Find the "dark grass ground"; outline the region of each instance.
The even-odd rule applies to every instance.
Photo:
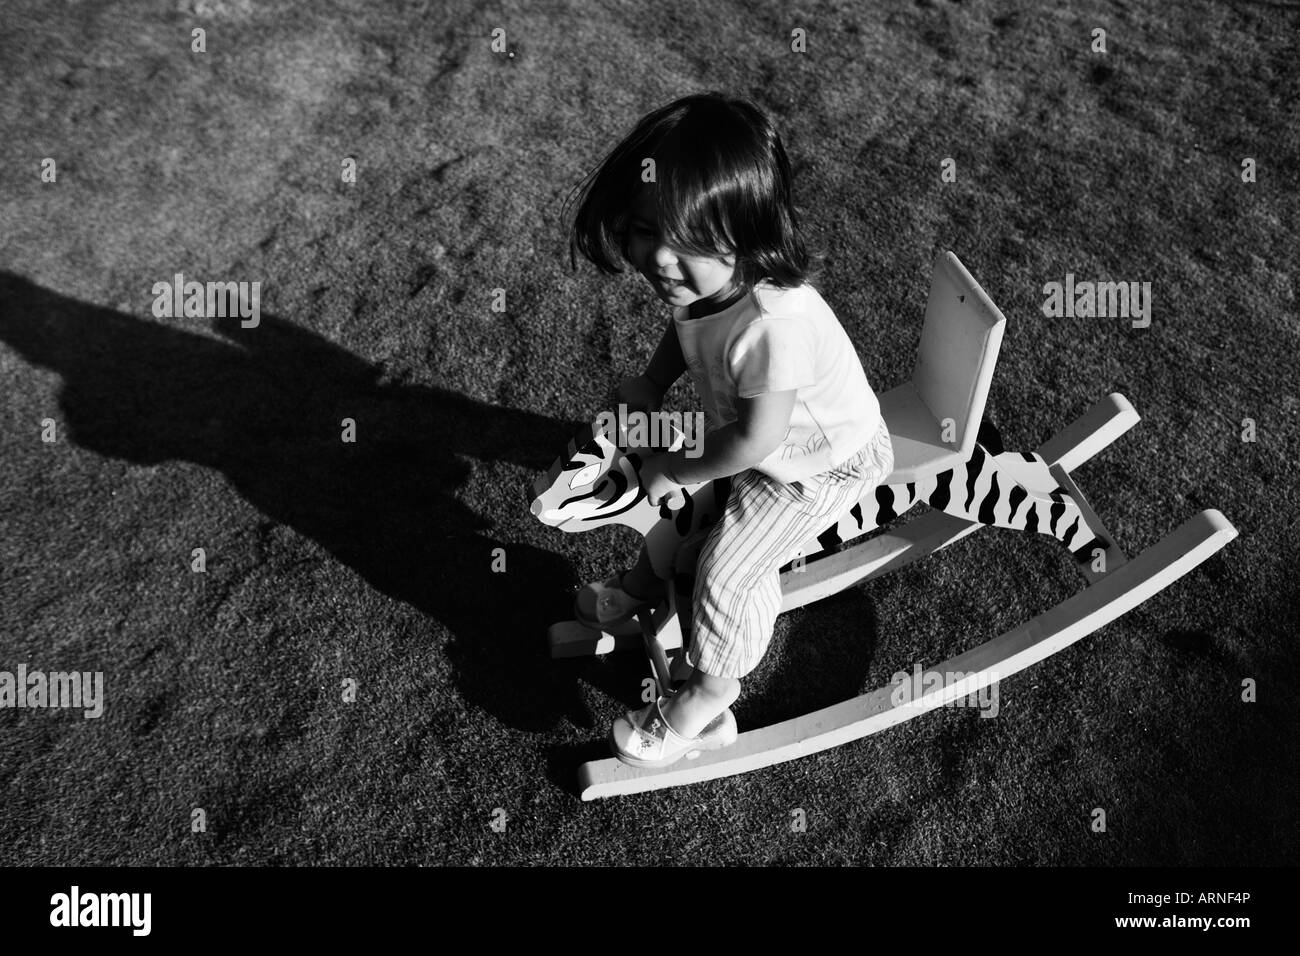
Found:
[[[1293,4],[1010,4],[674,4],[274,3],[9,3],[0,32],[0,224],[0,666],[105,671],[108,709],[98,722],[61,712],[0,711],[0,860],[10,863],[858,863],[1275,864],[1296,862],[1297,418],[1297,27]],[[747,93],[776,116],[794,159],[811,239],[827,253],[821,284],[881,392],[909,374],[935,248],[953,248],[1009,318],[989,411],[1011,447],[1031,448],[1110,390],[1125,393],[1145,420],[1076,476],[1130,554],[1144,549],[1201,508],[1219,507],[1242,533],[1224,552],[1123,619],[1002,685],[998,718],[946,708],[867,740],[742,778],[589,805],[574,797],[575,766],[638,690],[644,661],[549,662],[544,628],[565,614],[573,587],[627,561],[632,533],[564,536],[527,512],[527,486],[651,351],[667,314],[635,280],[566,270],[560,204],[568,188],[642,112],[707,87]],[[1049,541],[984,531],[931,560],[780,619],[771,651],[736,710],[744,728],[822,707],[993,637],[1072,594],[1083,582]],[[263,282],[262,326],[151,317],[151,285],[174,274]],[[1067,274],[1153,283],[1154,320],[1144,331],[1121,319],[1044,319],[1041,287]],[[504,27],[514,57],[489,52],[493,28]],[[808,30],[808,54],[788,52],[793,27]],[[192,27],[207,28],[207,54],[189,52]],[[358,421],[358,443],[338,441],[341,418]],[[1108,55],[1087,50],[1097,26],[1108,30]],[[345,156],[358,159],[357,185],[339,182]],[[958,182],[939,183],[942,158],[957,159]],[[44,417],[59,422],[58,444],[39,441]],[[45,156],[58,160],[58,183],[39,182]],[[193,547],[210,556],[205,575],[188,570]],[[1244,156],[1258,160],[1258,183],[1239,179]],[[508,573],[489,573],[494,547],[506,549]],[[207,811],[208,833],[189,832],[194,807]],[[1259,423],[1256,444],[1239,440],[1244,417]],[[1240,702],[1245,677],[1258,681],[1258,703]],[[358,681],[358,702],[340,701],[343,679]],[[1094,807],[1107,810],[1107,832],[1089,829]],[[494,288],[506,289],[507,312],[489,311]],[[792,809],[806,811],[807,832],[790,832]]]

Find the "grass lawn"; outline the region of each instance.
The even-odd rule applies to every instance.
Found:
[[[0,669],[103,671],[105,715],[0,709],[0,864],[452,864],[767,863],[1180,865],[1296,863],[1299,380],[1296,269],[1300,9],[1274,3],[1070,3],[1066,9],[1003,2],[630,4],[205,0],[71,4],[11,0],[0,37]],[[809,238],[825,257],[818,285],[854,341],[877,393],[910,374],[935,250],[953,249],[1008,317],[988,410],[1010,448],[1029,450],[1111,390],[1125,394],[1144,420],[1075,477],[1131,556],[1203,508],[1219,508],[1241,533],[1223,552],[1121,620],[1001,685],[998,717],[947,707],[866,740],[739,778],[587,805],[575,797],[577,762],[598,752],[611,717],[640,698],[641,655],[552,663],[544,630],[567,615],[574,587],[625,565],[637,544],[631,531],[566,536],[528,513],[530,483],[648,358],[669,315],[640,278],[568,269],[561,204],[569,189],[646,110],[704,88],[746,94],[774,115],[791,154]],[[772,647],[735,710],[743,730],[823,707],[979,644],[1067,598],[1085,583],[1057,545],[986,530],[927,560],[779,619]],[[185,278],[261,282],[261,322],[154,317],[152,286]],[[1151,327],[1116,318],[1045,318],[1043,285],[1065,278],[1151,282]],[[807,30],[807,53],[790,52],[792,29]],[[340,441],[342,419],[356,421],[356,443]],[[693,408],[684,382],[672,401]],[[509,52],[489,48],[499,26]]]

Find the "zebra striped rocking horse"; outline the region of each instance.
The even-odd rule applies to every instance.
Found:
[[[1128,559],[1074,484],[1070,473],[1138,422],[1138,416],[1124,396],[1112,393],[1032,453],[1005,452],[995,428],[981,419],[1006,321],[1001,313],[953,254],[945,251],[936,260],[916,364],[911,380],[881,396],[880,404],[894,444],[895,471],[836,523],[805,544],[782,573],[783,611],[799,607],[905,565],[988,525],[1048,535],[1069,549],[1089,584],[1082,591],[1023,625],[940,664],[902,701],[894,684],[802,717],[741,734],[735,745],[655,770],[637,769],[613,758],[585,763],[579,772],[583,800],[651,790],[738,774],[817,752],[873,733],[980,690],[1055,653],[1115,619],[1170,584],[1225,546],[1238,533],[1217,509],[1204,510],[1137,557]],[[638,480],[643,454],[594,424],[583,429],[549,471],[536,480],[531,510],[542,522],[570,533],[620,523],[644,535],[655,572],[668,583],[686,573],[678,547],[694,532],[712,526],[726,502],[729,478],[682,488],[680,507],[651,506]],[[659,607],[605,634],[569,620],[552,626],[548,635],[553,658],[600,654],[643,643],[661,694],[668,691],[687,666],[676,586]],[[887,532],[841,548],[898,517],[920,502],[930,509]]]

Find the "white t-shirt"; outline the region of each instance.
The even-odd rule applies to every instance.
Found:
[[[682,352],[705,409],[706,433],[737,420],[735,397],[749,398],[769,392],[798,389],[789,428],[780,445],[754,468],[786,484],[827,471],[843,463],[872,439],[880,423],[880,408],[851,340],[821,295],[810,284],[783,290],[763,281],[754,290],[721,312],[695,319],[687,318],[686,307],[675,308],[673,317]]]

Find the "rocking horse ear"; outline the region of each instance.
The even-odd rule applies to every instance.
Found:
[[[976,441],[981,446],[993,457],[1001,456],[1005,451],[1001,435],[996,426],[988,418],[983,418],[978,429]]]

